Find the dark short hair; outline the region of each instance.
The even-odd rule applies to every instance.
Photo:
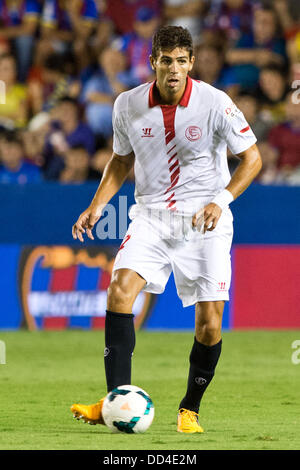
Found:
[[[60,97],[57,102],[58,105],[61,104],[67,103],[72,105],[78,109],[79,108],[79,104],[77,100],[74,98],[68,95],[64,95]]]
[[[279,75],[284,79],[286,78],[286,72],[282,66],[279,66],[275,64],[270,64],[272,65],[267,65],[263,67],[260,69],[260,73],[265,72],[271,72],[275,73]]]
[[[23,149],[23,141],[20,134],[17,130],[5,130],[2,134],[2,138],[8,143],[16,144],[22,147]]]
[[[76,72],[75,61],[74,57],[72,53],[63,53],[65,54],[57,53],[52,53],[46,57],[44,62],[44,66],[47,70],[62,73],[60,74],[74,75]]]
[[[189,57],[191,58],[193,54],[193,44],[192,37],[188,29],[184,28],[180,26],[163,26],[154,34],[152,42],[152,55],[155,60],[158,56],[160,50],[166,50],[171,51],[177,47],[179,48],[186,49],[189,53]]]

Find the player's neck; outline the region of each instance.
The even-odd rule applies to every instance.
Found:
[[[172,106],[177,105],[179,104],[183,95],[184,94],[186,85],[179,90],[175,93],[171,93],[167,90],[166,90],[156,82],[156,91],[161,105],[168,105]]]

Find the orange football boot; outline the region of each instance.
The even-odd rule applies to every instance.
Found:
[[[187,433],[202,433],[204,432],[203,428],[199,425],[198,420],[198,416],[199,416],[196,412],[182,408],[181,408],[178,413],[177,422],[177,430],[178,432]]]
[[[90,405],[76,404],[72,404],[71,409],[74,418],[78,420],[82,419],[86,423],[93,425],[100,424],[105,424],[102,415],[102,410],[104,399],[103,397],[100,401],[95,404]]]

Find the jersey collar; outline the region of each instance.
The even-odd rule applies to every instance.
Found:
[[[187,81],[184,93],[179,103],[180,106],[186,107],[188,106],[191,94],[192,88],[192,80],[188,75],[187,77]],[[150,108],[160,104],[158,99],[158,95],[156,87],[156,81],[153,81],[150,88],[149,93],[149,106]]]

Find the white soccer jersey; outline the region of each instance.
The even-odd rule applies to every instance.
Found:
[[[135,198],[138,206],[161,210],[166,209],[178,213],[191,214],[211,201],[213,197],[227,186],[231,178],[227,162],[227,145],[233,154],[238,154],[247,149],[257,141],[242,113],[225,93],[203,82],[199,82],[188,77],[185,91],[179,105],[160,105],[157,100],[157,92],[155,82],[145,84],[119,95],[114,106],[113,118],[114,138],[113,149],[116,154],[127,155],[133,151],[135,155]]]

